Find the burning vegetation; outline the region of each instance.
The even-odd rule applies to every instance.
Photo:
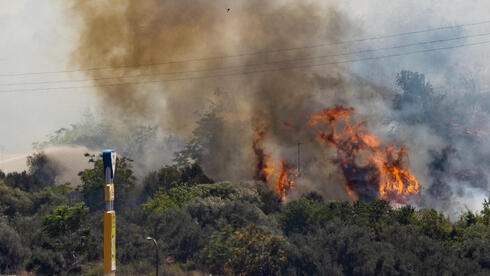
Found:
[[[253,150],[255,154],[256,160],[254,175],[254,180],[262,181],[268,184],[271,189],[272,189],[284,200],[286,199],[286,195],[289,190],[293,188],[294,184],[294,178],[297,174],[292,164],[283,159],[279,159],[279,169],[276,173],[274,161],[273,163],[270,155],[266,153],[263,145],[263,141],[266,133],[264,128],[256,128],[254,132]]]
[[[400,91],[395,91],[359,77],[345,65],[349,59],[344,53],[350,51],[348,45],[335,43],[355,38],[362,29],[331,1],[244,1],[227,12],[222,7],[229,7],[229,1],[181,0],[147,0],[143,6],[140,1],[124,0],[116,7],[109,2],[91,0],[68,4],[66,9],[81,34],[69,62],[74,67],[104,69],[83,71],[87,78],[93,81],[98,99],[112,110],[106,121],[115,126],[125,126],[129,122],[147,122],[167,134],[174,135],[187,145],[177,155],[176,164],[184,166],[189,162],[198,163],[214,180],[238,182],[254,180],[264,182],[282,198],[292,199],[315,190],[328,199],[347,199],[345,189],[351,198],[367,201],[380,198],[396,203],[413,203],[416,199],[419,206],[444,208],[457,197],[477,192],[488,196],[488,176],[485,172],[486,166],[475,170],[474,177],[461,177],[450,171],[462,172],[488,161],[488,151],[471,151],[488,145],[485,107],[465,111],[464,105],[457,105],[435,92],[422,74],[404,71],[397,75],[396,84]],[[444,147],[452,145],[457,151],[442,169],[431,169],[432,160]],[[301,176],[297,176],[295,149],[299,141],[303,145],[301,159]],[[381,138],[388,134],[404,144],[386,142]],[[313,115],[307,116],[314,110],[321,110],[335,104],[343,104]],[[351,120],[354,109],[363,122]],[[409,170],[408,149],[416,149],[410,154],[412,165]],[[367,132],[367,121],[370,128],[379,138]],[[475,100],[476,107],[488,101]],[[467,148],[473,143],[480,143],[478,147]],[[261,125],[253,121],[260,116]],[[463,154],[467,149],[476,154]],[[456,112],[447,112],[450,106]],[[156,155],[162,155],[149,146]]]
[[[109,118],[117,125],[134,120],[152,121],[163,131],[176,135],[189,143],[179,155],[181,160],[197,162],[215,180],[247,181],[252,179],[264,182],[284,200],[294,186],[297,193],[310,192],[312,187],[333,198],[345,197],[340,183],[328,181],[331,171],[316,169],[325,166],[320,162],[332,156],[321,156],[322,145],[315,143],[313,130],[305,127],[306,114],[327,104],[318,99],[358,106],[353,102],[366,96],[360,93],[361,89],[372,91],[367,102],[374,103],[382,99],[382,91],[373,85],[363,82],[338,65],[319,67],[311,59],[316,56],[337,55],[343,47],[332,45],[325,47],[304,47],[303,41],[339,41],[348,39],[350,32],[356,29],[344,15],[329,3],[266,1],[246,1],[230,14],[224,13],[222,7],[228,5],[227,1],[188,1],[150,0],[143,5],[138,1],[127,0],[116,10],[110,5],[102,5],[97,1],[86,1],[70,5],[68,10],[80,20],[80,38],[72,56],[72,64],[85,68],[106,68],[102,70],[85,71],[86,76],[94,81],[99,99],[104,102],[109,101],[115,112],[122,115]],[[369,150],[380,148],[374,155],[381,159],[366,166],[348,165],[360,149],[355,149],[350,153],[341,136],[337,148],[345,155],[343,170],[347,180],[347,186],[355,197],[368,200],[380,197],[404,201],[395,189],[393,177],[406,177],[402,172],[383,173],[392,177],[371,176],[374,172],[381,173],[382,163],[393,164],[403,161],[405,152],[394,148],[391,156],[381,154],[381,148],[372,145]],[[299,177],[291,153],[299,141],[306,143],[303,159],[307,173]],[[346,174],[351,169],[365,169],[364,184],[355,179],[360,172]],[[113,85],[115,76],[124,84]],[[212,116],[200,116],[211,109]],[[340,188],[340,193],[334,196],[331,192]],[[255,122],[255,117],[260,117],[260,125]],[[371,190],[382,185],[384,190]],[[303,181],[313,183],[307,188]],[[111,24],[106,24],[106,18],[111,18]],[[370,114],[363,114],[368,121]]]
[[[378,137],[368,133],[366,129],[367,124],[364,120],[356,124],[351,123],[350,116],[354,109],[336,105],[335,107],[310,116],[309,126],[318,128],[316,132],[316,138],[319,143],[332,146],[337,150],[337,159],[345,178],[344,184],[348,193],[356,199],[367,201],[377,198],[381,198],[394,203],[405,203],[414,196],[418,194],[419,185],[416,179],[410,172],[408,168],[408,152],[404,144],[396,145],[392,143],[387,145]]]
[[[341,168],[345,179],[344,186],[350,196],[357,200],[369,201],[379,198],[395,203],[407,203],[419,193],[419,184],[415,177],[410,172],[408,166],[408,150],[403,144],[386,143],[379,138],[367,132],[367,124],[364,120],[356,124],[351,123],[350,117],[355,108],[347,108],[337,105],[333,108],[323,110],[321,113],[310,115],[307,126],[315,130],[317,141],[322,145],[328,145],[334,147],[337,152],[337,161]],[[266,127],[257,127],[254,131],[253,148],[256,160],[255,166],[254,179],[268,183],[274,190],[284,200],[288,191],[294,187],[294,179],[298,174],[294,167],[284,159],[279,160],[279,169],[276,173],[276,165],[269,154],[267,154],[263,144],[266,134]]]

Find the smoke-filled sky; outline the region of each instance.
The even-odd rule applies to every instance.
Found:
[[[202,163],[204,170],[217,180],[251,180],[257,151],[264,158],[294,160],[296,142],[304,142],[305,172],[294,191],[318,190],[331,198],[346,198],[342,183],[335,153],[314,143],[314,130],[304,128],[308,115],[339,103],[356,109],[353,121],[367,120],[370,130],[383,139],[399,141],[407,145],[410,156],[410,168],[422,184],[422,205],[442,207],[456,198],[481,198],[488,190],[487,163],[490,147],[475,148],[467,134],[486,132],[489,126],[482,117],[481,103],[473,103],[442,127],[437,124],[452,114],[438,113],[425,106],[407,105],[403,108],[393,106],[395,78],[402,69],[425,74],[437,93],[444,92],[448,97],[444,104],[453,108],[460,91],[487,93],[490,23],[469,26],[324,47],[303,47],[312,45],[417,31],[426,29],[487,21],[488,1],[312,1],[286,0],[208,1],[202,0],[88,1],[1,1],[0,11],[0,123],[3,127],[0,143],[7,153],[29,152],[32,142],[41,140],[55,130],[80,121],[84,110],[95,110],[103,119],[118,118],[114,122],[119,126],[142,119],[184,139],[196,134],[196,122],[207,109],[214,107],[217,118],[201,131],[210,154]],[[414,55],[395,56],[400,53],[465,44],[488,43]],[[140,65],[217,56],[234,56],[230,58],[211,59],[155,66]],[[242,53],[271,51],[285,48],[299,48],[294,51],[235,56]],[[207,78],[205,71],[226,68],[213,73],[235,76]],[[146,85],[111,85],[116,81],[129,82],[149,81]],[[387,58],[335,64],[331,62],[379,57],[392,56]],[[326,61],[320,55],[335,56],[326,66],[309,66]],[[171,77],[163,72],[194,71]],[[450,153],[449,163],[436,155]],[[287,66],[304,66],[299,70],[282,70]],[[76,71],[80,68],[107,68],[103,70]],[[249,69],[258,69],[270,72],[250,74]],[[169,82],[168,78],[199,78]],[[414,121],[422,113],[434,116]],[[365,52],[342,57],[343,52]],[[426,44],[401,47],[397,46],[421,42]],[[485,146],[488,139],[485,135],[479,143]],[[36,90],[47,87],[63,88],[54,90]],[[438,182],[440,173],[447,179]],[[441,41],[457,37],[466,39]],[[452,153],[448,146],[456,148],[456,153]],[[429,41],[440,41],[433,45]]]
[[[55,0],[49,1],[23,0],[14,1],[0,0],[0,69],[0,74],[40,72],[65,70],[71,53],[78,39],[79,31],[74,24],[68,24],[64,1]],[[32,141],[41,140],[57,129],[78,121],[84,111],[97,105],[91,88],[50,91],[46,93],[26,92],[0,93],[0,124],[3,130],[0,136],[0,145],[5,146],[6,153],[16,153],[30,151]],[[382,34],[402,32],[455,24],[462,24],[487,20],[490,3],[484,0],[474,1],[401,1],[379,0],[370,1],[359,0],[355,1],[331,1],[359,29],[348,35],[347,39]],[[397,72],[404,69],[426,73],[433,82],[437,83],[437,78],[456,67],[468,69],[469,73],[481,78],[488,72],[488,46],[484,45],[428,54],[394,58],[351,64],[349,66],[360,75],[389,86]],[[81,77],[73,73],[68,74],[34,75],[11,77],[0,77],[0,84],[73,79]],[[369,43],[374,47],[390,45],[407,42],[402,38]],[[230,16],[246,1],[226,1],[232,10]],[[44,87],[40,85],[22,86],[6,86],[2,85],[0,91],[11,90],[15,88],[29,88]],[[421,38],[443,38],[449,32],[443,32],[436,35],[424,34],[414,37]],[[477,26],[467,29],[473,33],[484,32],[488,26]],[[306,46],[311,41],[303,41]]]
[[[16,1],[0,0],[0,74],[23,73],[65,70],[67,67],[68,57],[77,39],[77,31],[66,23],[66,17],[63,12],[62,1],[47,1],[25,0]],[[89,89],[82,90],[60,90],[41,93],[35,91],[27,92],[0,93],[0,123],[2,130],[0,137],[0,145],[4,145],[6,153],[15,154],[29,152],[32,148],[30,143],[45,139],[48,134],[60,128],[79,121],[84,111],[96,104]],[[5,86],[4,84],[23,82],[37,82],[66,79],[71,77],[67,74],[48,75],[34,75],[11,77],[0,76],[0,90],[7,91],[22,87],[31,88],[42,87],[41,85],[19,86]]]

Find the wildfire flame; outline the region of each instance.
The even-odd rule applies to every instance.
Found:
[[[316,139],[322,144],[330,145],[337,150],[337,159],[345,178],[344,186],[347,192],[352,198],[367,201],[377,198],[381,198],[391,202],[401,204],[405,203],[418,194],[419,190],[419,185],[415,177],[410,172],[408,168],[408,151],[403,144],[387,144],[378,137],[367,132],[367,123],[363,121],[352,125],[350,118],[355,109],[337,105],[333,108],[324,110],[320,113],[311,115],[306,126],[316,129]],[[266,133],[266,127],[256,127],[254,131],[253,149],[256,157],[254,179],[266,182],[284,200],[288,191],[292,189],[295,183],[294,179],[297,174],[293,166],[283,159],[279,159],[279,169],[276,173],[276,166],[270,155],[266,153],[263,144]]]
[[[317,130],[316,138],[322,144],[327,144],[334,147],[337,151],[338,160],[345,178],[345,187],[348,193],[354,198],[368,201],[377,198],[386,199],[393,203],[405,203],[419,191],[419,185],[415,177],[411,175],[407,167],[408,152],[404,145],[391,144],[384,147],[381,139],[367,132],[366,127],[366,122],[361,122],[352,126],[349,115],[354,112],[354,108],[347,108],[337,105],[331,109],[325,109],[322,113],[310,115],[309,126],[314,127],[326,126],[327,130]],[[341,132],[335,131],[342,122],[344,126]]]
[[[265,137],[266,132],[264,128],[256,128],[254,132],[253,149],[255,154],[256,160],[254,179],[262,181],[266,183],[270,186],[274,186],[274,190],[284,201],[286,198],[286,194],[294,185],[294,167],[282,158],[280,161],[279,171],[275,172],[275,167],[274,163],[271,159],[271,156],[265,152],[262,143]],[[274,176],[275,182],[271,181]]]
[[[256,160],[255,170],[254,175],[254,179],[262,181],[268,183],[270,177],[274,172],[274,165],[271,161],[270,155],[267,154],[264,149],[262,143],[265,137],[266,132],[264,128],[256,128],[254,131],[253,149],[255,154]]]
[[[275,176],[276,179],[275,188],[276,193],[281,196],[281,197],[284,201],[286,197],[286,192],[293,188],[294,184],[293,175],[294,177],[294,169],[292,165],[288,163],[283,159],[281,159],[280,162],[280,169]]]

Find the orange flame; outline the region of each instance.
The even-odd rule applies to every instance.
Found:
[[[254,179],[262,181],[268,183],[269,177],[273,174],[274,170],[274,166],[270,159],[270,155],[266,154],[264,149],[262,145],[262,141],[263,141],[265,137],[265,133],[266,133],[264,128],[256,128],[254,131],[253,149],[255,154],[256,160],[255,170],[254,175]]]
[[[395,149],[395,145],[383,146],[382,140],[366,131],[367,122],[362,122],[352,126],[350,116],[354,109],[337,105],[333,108],[325,110],[318,114],[310,115],[309,127],[317,127],[322,123],[329,129],[317,131],[317,140],[322,144],[327,144],[336,148],[339,163],[346,179],[344,184],[348,193],[355,199],[370,200],[377,198],[382,198],[394,203],[404,203],[419,192],[419,185],[415,177],[411,175],[404,160],[408,160],[408,152],[404,145],[399,145],[399,149]],[[345,128],[339,133],[335,132],[341,118]],[[357,164],[362,160],[363,165]]]
[[[292,165],[288,163],[283,159],[281,159],[280,162],[280,169],[276,175],[275,174],[276,181],[275,190],[278,195],[280,195],[283,200],[285,200],[286,196],[286,192],[293,188],[294,186],[294,181],[292,178],[294,174],[294,169]]]
[[[256,160],[254,179],[262,181],[272,186],[272,175],[275,179],[275,185],[274,190],[284,201],[286,197],[286,193],[294,186],[294,169],[292,165],[288,163],[283,159],[280,160],[280,169],[276,174],[274,163],[271,159],[270,155],[266,153],[262,145],[262,142],[265,137],[265,128],[256,128],[254,132],[253,149],[255,154]]]

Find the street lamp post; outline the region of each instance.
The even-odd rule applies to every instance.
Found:
[[[156,270],[156,276],[158,276],[159,257],[158,256],[158,246],[157,241],[153,238],[149,236],[145,239],[150,240],[152,240],[155,246],[156,258],[155,266]]]

